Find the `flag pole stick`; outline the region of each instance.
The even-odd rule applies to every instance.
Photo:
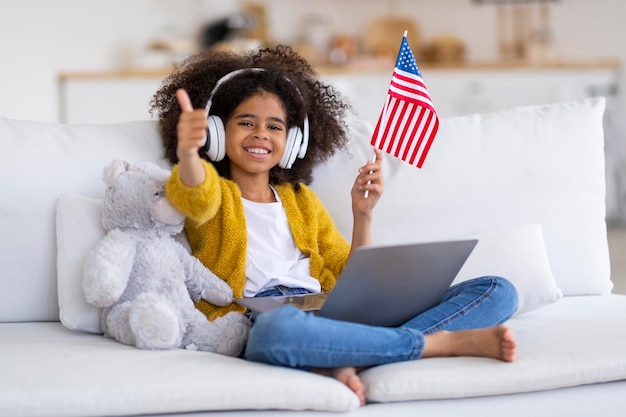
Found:
[[[388,118],[388,114],[387,113],[389,101],[389,95],[385,102],[383,110],[383,115],[380,127],[377,133],[377,138],[376,143],[379,144],[382,132],[384,132]],[[368,198],[369,194],[369,190],[366,190],[364,194],[364,198]],[[407,38],[408,30],[404,30],[403,38]],[[376,155],[375,154],[373,160],[372,158],[372,163],[375,163],[376,159]],[[371,184],[371,181],[368,181],[367,184]],[[372,173],[370,170],[370,174]]]
[[[387,114],[389,99],[389,97],[387,97],[383,110],[383,116],[382,118],[380,127],[377,134],[377,146],[380,140],[381,134],[381,132],[385,131],[387,119],[388,118]],[[368,198],[369,194],[369,190],[365,190],[364,197],[366,199]],[[374,163],[376,162],[376,154],[374,154],[374,156],[371,162]],[[371,181],[368,181],[367,184],[371,184]],[[373,171],[369,171],[370,175]]]

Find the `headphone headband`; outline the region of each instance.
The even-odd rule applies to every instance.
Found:
[[[212,100],[215,94],[221,85],[225,82],[242,73],[247,72],[257,72],[266,71],[262,68],[258,68],[255,67],[251,68],[243,68],[232,71],[219,78],[210,94],[209,98],[205,107],[207,114],[209,114],[210,109],[212,105]]]

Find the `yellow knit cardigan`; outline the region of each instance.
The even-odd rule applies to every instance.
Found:
[[[206,172],[206,180],[197,187],[188,187],[181,181],[179,166],[175,165],[166,187],[166,194],[170,202],[182,213],[187,216],[185,228],[193,253],[204,265],[229,284],[233,290],[234,298],[242,297],[246,282],[245,272],[247,248],[247,236],[245,215],[240,191],[235,182],[220,177],[212,165],[203,160]],[[330,216],[314,192],[303,184],[297,193],[289,183],[274,186],[284,207],[295,244],[310,261],[310,274],[321,283],[322,292],[332,289],[349,256],[350,245],[337,230]],[[232,311],[244,312],[245,308],[235,303],[225,307],[219,307],[202,300],[195,305],[201,311],[211,320]]]

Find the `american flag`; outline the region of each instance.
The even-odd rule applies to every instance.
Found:
[[[416,167],[421,168],[438,130],[439,121],[411,49],[408,43],[405,32],[395,66],[386,101],[378,121],[371,140],[372,145]]]

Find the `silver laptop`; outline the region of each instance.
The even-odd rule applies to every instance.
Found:
[[[363,247],[353,253],[331,292],[326,293],[286,296],[262,297],[249,297],[234,300],[238,303],[260,313],[286,305],[292,305],[307,311],[314,311],[317,315],[333,319],[378,326],[397,327],[426,310],[440,303],[448,288],[478,242],[476,239],[373,247]]]

